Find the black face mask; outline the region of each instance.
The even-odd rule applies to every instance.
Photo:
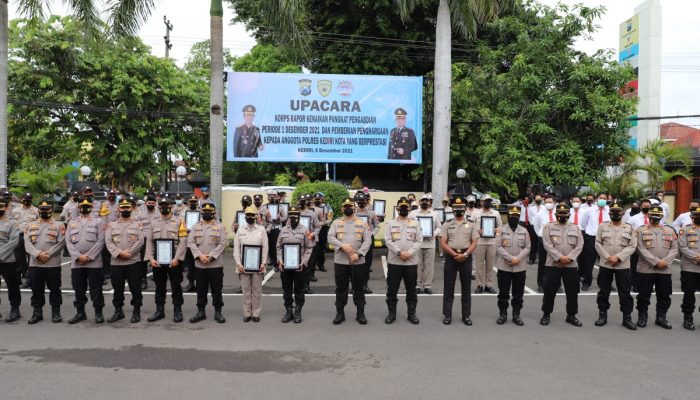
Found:
[[[262,204],[262,201],[254,201],[253,205],[254,204],[258,209]]]
[[[647,214],[649,212],[650,208],[651,207],[642,207],[641,209],[642,213]]]
[[[300,218],[298,217],[290,217],[290,223],[292,228],[294,229],[298,226]]]
[[[315,200],[314,202],[315,206],[321,206],[322,202],[321,204],[321,200]]]
[[[121,213],[121,217],[124,218],[129,218],[131,215],[131,210],[122,210]]]
[[[611,221],[617,222],[622,220],[623,215],[619,213],[614,213],[610,214]]]
[[[483,208],[488,209],[490,209],[492,205],[492,201],[490,200],[485,200],[482,204]]]
[[[519,222],[519,217],[517,216],[511,216],[509,217],[508,218],[508,224],[512,230],[514,230],[516,229]]]
[[[245,219],[248,224],[253,224],[255,221],[255,217],[250,217],[246,216]]]
[[[146,206],[148,211],[153,211],[155,209],[155,205],[148,205]]]
[[[367,204],[367,202],[365,201],[358,201],[358,207],[363,208],[365,208]]]
[[[427,210],[429,207],[429,203],[420,203],[420,208],[423,210]]]
[[[403,217],[404,217],[408,216],[409,212],[409,210],[407,208],[403,207],[399,209],[399,215]]]
[[[654,224],[658,224],[661,221],[662,217],[662,216],[655,215],[653,216],[649,216],[649,218]]]
[[[205,221],[210,221],[214,219],[214,214],[212,213],[202,213],[202,219]]]
[[[114,196],[108,196],[107,198],[110,202],[114,202],[116,199],[116,197]]]
[[[251,205],[250,201],[246,200],[243,200],[241,203],[244,208],[246,208]]]
[[[5,214],[5,210],[0,210],[0,217],[3,217]]]
[[[631,207],[631,212],[638,213],[640,212],[640,207]]]
[[[535,204],[537,205],[541,205],[542,204],[542,200],[535,200]]]
[[[170,214],[171,210],[170,208],[162,207],[160,210],[160,211],[162,215],[166,215]]]
[[[569,220],[569,216],[563,215],[557,215],[556,219],[557,219],[558,222],[563,224],[567,222]]]
[[[299,209],[302,210],[306,209],[306,202],[304,201],[299,201],[298,204]]]
[[[354,210],[352,209],[353,208],[347,207],[343,209],[343,214],[346,216],[350,216],[354,214]]]
[[[80,210],[80,213],[84,215],[87,215],[91,213],[92,211],[92,207],[90,206],[82,206]]]
[[[204,199],[208,199],[210,195],[209,193],[203,193],[203,195]]]
[[[85,198],[91,202],[94,200],[94,196],[92,195],[86,195]]]
[[[586,200],[587,204],[592,205],[594,201],[593,199],[588,199]]]
[[[71,198],[73,202],[77,202],[76,203],[79,201],[79,197],[76,196]]]
[[[189,206],[191,210],[196,210],[197,208],[197,203],[189,203]]]
[[[457,217],[463,217],[465,213],[465,210],[459,209],[461,210],[454,210],[454,215]]]
[[[693,223],[697,225],[700,225],[700,216],[696,217],[693,217]]]
[[[52,215],[51,212],[40,212],[39,214],[41,219],[50,219]]]
[[[28,199],[25,200],[24,199],[22,203],[26,206],[30,206],[32,203],[32,201]]]
[[[476,204],[477,203],[473,201],[469,201],[468,203],[467,201],[467,207],[472,208],[474,208]]]

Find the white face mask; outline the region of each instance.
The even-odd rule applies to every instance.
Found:
[[[554,203],[545,203],[545,208],[548,210],[553,210],[554,206]]]
[[[572,202],[572,206],[574,209],[578,209],[580,207],[581,203],[579,202]]]

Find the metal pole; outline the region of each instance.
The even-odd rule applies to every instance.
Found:
[[[164,16],[164,23],[166,27],[166,35],[164,36],[165,46],[165,58],[169,58],[169,51],[172,47],[172,45],[170,41],[170,33],[173,29],[173,26],[167,18],[168,17]]]

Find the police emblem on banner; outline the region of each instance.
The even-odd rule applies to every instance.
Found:
[[[353,86],[351,82],[352,81],[348,81],[344,80],[340,81],[337,87],[337,94],[341,96],[346,97],[350,96],[353,92]]]
[[[301,79],[297,82],[299,82],[299,90],[301,95],[304,96],[308,96],[311,94],[312,90],[312,81],[308,79]]]
[[[332,82],[329,80],[319,80],[317,83],[317,88],[320,95],[324,97],[327,97],[330,93],[332,89]]]

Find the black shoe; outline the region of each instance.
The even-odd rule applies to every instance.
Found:
[[[214,319],[217,323],[225,323],[226,321],[225,317],[222,314],[221,306],[217,308],[215,308],[215,312]]]
[[[95,323],[101,324],[105,321],[101,307],[100,309],[95,309],[95,315],[94,319]]]
[[[524,321],[521,319],[519,310],[517,311],[513,311],[512,322],[516,324],[518,326],[522,326],[524,325]]]
[[[296,306],[294,310],[294,323],[301,323],[302,321],[302,313],[301,315],[302,307],[300,306]]]
[[[189,283],[185,289],[184,288],[184,292],[196,292],[196,285],[193,283],[195,282],[189,282]]]
[[[544,326],[548,326],[550,323],[550,315],[549,313],[545,313],[540,320],[540,325]]]
[[[420,322],[420,321],[415,313],[415,311],[408,313],[408,318],[407,316],[408,321],[415,325],[419,324]]]
[[[590,285],[583,283],[582,282],[581,289],[581,290],[585,292],[589,290],[590,289]]]
[[[655,321],[655,325],[657,325],[665,329],[672,329],[672,325],[667,320],[665,315],[660,315],[656,317]]]
[[[371,294],[374,292],[367,286],[365,286],[364,289],[363,288],[365,294]]]
[[[11,307],[11,310],[9,315],[5,318],[5,322],[8,323],[14,322],[20,319],[21,315],[18,307]]]
[[[507,322],[507,313],[508,312],[502,311],[499,316],[496,322],[500,325],[506,324],[504,323]]]
[[[307,294],[312,294],[314,293],[312,289],[311,290],[310,286],[306,286],[304,289],[304,293]]]
[[[484,288],[481,286],[477,286],[474,293],[477,294],[483,293],[484,292]]]
[[[132,314],[130,321],[132,323],[137,323],[141,321],[140,311],[140,307],[136,307],[136,305],[133,309]]]
[[[115,308],[114,314],[106,321],[109,323],[113,323],[120,320],[125,318],[125,316],[121,307],[119,308]]]
[[[363,308],[359,308],[357,309],[356,320],[357,322],[362,325],[366,325],[367,324],[367,320],[364,313],[364,309]]]
[[[695,330],[695,327],[692,314],[685,314],[684,318],[683,327],[684,329],[691,330]]]
[[[538,294],[539,292],[540,294],[543,293],[543,289],[541,285],[538,285],[536,290]]]
[[[333,323],[334,325],[338,325],[345,321],[345,317],[344,310],[340,308],[338,310],[337,308],[337,313],[334,319],[333,318]]]
[[[486,292],[492,294],[497,294],[497,290],[492,287],[487,287],[483,290]]]
[[[83,321],[87,319],[84,309],[83,310],[79,309],[76,314],[76,315],[71,318],[68,322],[68,324],[75,324],[79,322]]]
[[[207,319],[206,313],[205,313],[204,309],[198,309],[197,313],[194,316],[190,317],[189,322],[192,323],[197,323],[199,322]]]
[[[43,320],[43,312],[41,308],[35,308],[31,317],[27,322],[29,323],[27,324],[35,324]]]
[[[416,294],[420,294],[421,292],[421,288],[418,288],[417,286],[416,290]]]
[[[288,323],[294,319],[293,308],[294,307],[290,306],[286,308],[286,311],[282,319],[281,320],[282,323]]]
[[[622,326],[630,330],[636,330],[637,328],[637,326],[632,322],[631,315],[629,314],[625,314],[624,313],[623,318]]]
[[[425,294],[430,295],[432,295],[434,293],[432,289],[430,288],[425,288],[424,290]]]
[[[148,288],[148,283],[147,279],[143,278],[141,284],[141,290],[147,290]]]
[[[164,310],[164,306],[162,306],[158,305],[156,311],[147,318],[148,323],[149,322],[154,322],[165,318]]]
[[[443,324],[446,325],[450,325],[452,321],[451,317],[445,316],[443,319]]]
[[[174,307],[173,318],[173,322],[178,323],[184,322],[183,321],[183,316],[181,308],[181,306],[176,306]]]
[[[600,310],[598,319],[594,322],[594,325],[599,327],[603,326],[607,324],[607,312],[601,311]]]
[[[244,317],[243,321],[246,323],[251,321],[252,317],[251,316],[247,316],[245,317]]]
[[[647,315],[641,315],[641,313],[638,317],[638,320],[636,324],[638,328],[645,328],[647,325],[648,318]]]
[[[574,316],[567,316],[565,320],[565,322],[566,322],[576,327],[581,327],[582,325],[582,323]]]
[[[52,322],[54,323],[58,323],[62,322],[62,317],[60,313],[60,307],[52,307]]]
[[[308,279],[312,282],[316,282],[319,280],[314,276],[312,276]]]
[[[465,325],[470,326],[472,325],[472,321],[471,321],[470,317],[466,316],[463,316],[462,319],[462,321]]]
[[[327,272],[327,268],[326,270],[325,266],[319,266],[321,265],[317,266],[318,270],[322,272]]]
[[[392,324],[396,319],[396,315],[395,311],[389,311],[389,312],[386,318],[385,319],[385,324]]]
[[[260,317],[257,317],[253,316],[252,319],[252,321],[258,323],[256,322],[260,322]]]

